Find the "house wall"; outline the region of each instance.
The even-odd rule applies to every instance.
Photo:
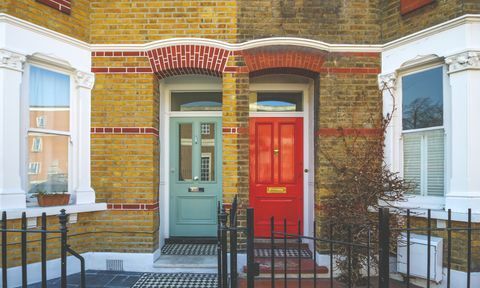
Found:
[[[85,42],[89,44],[141,44],[174,38],[193,37],[220,40],[230,44],[269,37],[299,37],[337,44],[376,44],[388,42],[467,13],[480,13],[480,4],[474,0],[441,0],[405,15],[400,15],[400,0],[309,1],[305,0],[171,1],[99,1],[73,0],[70,16],[33,0],[8,0],[0,3],[0,11]],[[160,64],[152,65],[152,61],[164,59],[151,51],[142,50],[117,52],[112,50],[93,52],[91,66],[96,78],[92,96],[92,136],[91,143],[92,185],[96,193],[96,201],[108,203],[108,211],[78,214],[78,222],[70,224],[71,244],[78,251],[153,253],[159,248],[159,160],[159,78],[190,73],[188,69],[163,69]],[[322,152],[340,156],[341,145],[337,128],[343,126],[352,138],[359,131],[368,137],[375,134],[380,114],[382,101],[378,93],[377,76],[381,72],[380,53],[354,52],[330,52],[291,45],[287,48],[298,61],[293,64],[286,61],[285,47],[272,47],[262,50],[229,51],[225,49],[216,52],[219,59],[227,59],[221,69],[212,69],[223,81],[223,183],[224,201],[229,204],[235,195],[239,195],[242,209],[248,206],[249,179],[248,146],[248,98],[250,78],[259,72],[272,71],[289,73],[300,70],[317,83],[315,93],[315,208],[317,215],[321,214],[322,197],[330,196],[335,179]],[[11,267],[18,265],[18,253],[12,253]],[[461,254],[465,247],[462,241],[455,253]],[[213,72],[203,67],[194,73]],[[457,264],[458,269],[465,269],[465,262]],[[240,225],[244,225],[245,217],[241,214]],[[18,242],[18,237],[12,237],[11,242]],[[57,220],[51,217],[52,227]],[[20,225],[16,219],[11,225]],[[54,258],[58,256],[54,253],[48,256]]]
[[[353,43],[357,44],[378,43],[380,38],[379,17],[380,0],[361,0],[339,1],[334,0],[322,1],[296,0],[240,0],[238,4],[238,42],[255,39],[275,36],[276,37],[286,36],[307,38],[332,43]]]
[[[181,37],[200,37],[235,42],[237,32],[236,21],[237,1],[222,1],[218,0],[208,1],[136,1],[123,0],[119,1],[91,1],[91,43],[144,43],[162,39]]]
[[[381,2],[381,42],[385,43],[441,23],[466,14],[480,13],[480,4],[474,0],[437,0],[432,3],[422,7],[404,15],[400,13],[400,0],[386,0]]]
[[[96,77],[96,84],[92,93],[92,185],[95,189],[98,202],[106,202],[110,211],[107,217],[110,227],[115,228],[118,232],[108,236],[116,245],[108,245],[107,251],[128,252],[145,252],[152,253],[159,247],[158,238],[159,220],[158,211],[160,162],[159,145],[159,86],[158,79],[151,73],[107,73],[97,72]],[[125,67],[150,67],[145,57],[93,57],[93,67],[110,67],[110,69]],[[123,231],[129,233],[117,233]]]
[[[86,0],[78,0],[72,1],[72,5],[71,14],[66,14],[39,2],[32,0],[3,0],[0,6],[0,12],[6,13],[24,20],[69,36],[82,41],[89,42],[90,36],[90,1]]]

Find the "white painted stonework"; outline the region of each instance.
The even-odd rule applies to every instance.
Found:
[[[422,208],[452,209],[452,212],[466,213],[469,207],[473,213],[480,213],[480,166],[477,161],[480,157],[480,115],[477,110],[480,105],[480,57],[480,21],[478,16],[467,15],[461,19],[450,21],[432,28],[427,31],[417,33],[402,41],[398,40],[388,44],[384,48],[382,54],[382,73],[379,77],[380,88],[389,87],[389,91],[384,91],[384,113],[390,113],[394,104],[396,109],[386,136],[386,144],[385,159],[393,170],[402,173],[401,134],[401,91],[398,79],[404,73],[443,63],[447,68],[447,75],[444,82],[446,96],[444,106],[446,116],[444,122],[446,136],[445,151],[445,197],[413,197],[404,205],[409,207]]]
[[[0,14],[0,210],[7,210],[12,212],[27,211],[26,205],[27,161],[26,132],[28,115],[26,106],[28,77],[26,69],[31,62],[43,67],[60,70],[70,75],[72,82],[70,131],[72,147],[69,160],[69,178],[72,195],[73,204],[90,204],[95,203],[95,191],[91,188],[90,155],[90,138],[91,92],[94,82],[94,76],[91,72],[91,53],[89,45],[83,42],[5,14]]]

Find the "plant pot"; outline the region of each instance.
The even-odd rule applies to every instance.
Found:
[[[42,195],[37,195],[37,198],[39,206],[43,207],[54,206],[68,205],[70,198],[70,194],[44,194]]]

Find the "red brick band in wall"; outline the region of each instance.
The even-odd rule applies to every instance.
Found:
[[[35,0],[38,2],[46,5],[62,12],[66,14],[71,14],[71,0]]]
[[[301,70],[313,73],[346,74],[379,74],[382,70],[378,67],[323,67],[326,52],[298,47],[294,50],[290,47],[268,47],[260,49],[254,49],[243,51],[235,51],[231,52],[225,49],[198,45],[178,45],[154,49],[146,52],[142,51],[100,51],[92,52],[92,57],[147,57],[152,67],[93,67],[91,72],[104,74],[141,73],[155,73],[161,78],[178,75],[197,74],[220,76],[224,73],[249,73],[253,74],[274,69]],[[369,57],[378,58],[380,53],[368,52],[334,52],[333,55],[352,57]],[[246,66],[226,66],[229,55],[234,55],[243,57]]]
[[[382,132],[382,130],[377,128],[344,128],[340,129],[334,128],[322,128],[317,131],[316,135],[319,136],[324,136],[328,137],[335,136],[333,137],[348,136],[369,136],[373,137],[376,136],[380,136]]]
[[[122,135],[127,134],[143,134],[159,136],[159,133],[158,129],[151,127],[92,127],[91,130],[91,134],[118,134]]]
[[[224,135],[233,134],[243,134],[248,133],[248,129],[243,127],[224,127],[222,128],[222,132]]]
[[[127,203],[111,203],[107,204],[107,209],[110,210],[132,210],[139,211],[137,210],[148,211],[153,211],[158,209],[159,207],[159,203],[157,202],[152,204],[139,203],[141,204]]]
[[[162,78],[170,76],[189,74],[202,74],[216,76],[221,76],[225,68],[230,51],[220,48],[198,45],[179,45],[155,49],[147,52],[152,68],[157,75]]]

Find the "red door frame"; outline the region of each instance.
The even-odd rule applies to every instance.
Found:
[[[300,221],[300,232],[303,232],[304,165],[304,134],[303,117],[251,117],[250,122],[250,206],[255,208],[255,237],[270,237],[270,217],[275,215],[275,230],[283,230],[283,221],[287,218],[287,232],[292,233],[298,233],[298,221]],[[256,136],[260,129],[261,138]],[[258,162],[264,163],[260,168]],[[283,133],[285,137],[281,138]]]

